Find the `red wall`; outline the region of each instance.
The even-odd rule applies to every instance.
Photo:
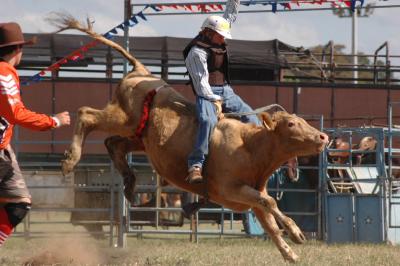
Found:
[[[55,113],[67,110],[72,114],[72,124],[74,124],[76,110],[82,106],[88,106],[99,109],[103,108],[110,98],[111,92],[110,84],[99,82],[57,82],[53,91],[52,83],[47,81],[27,86],[23,89],[23,100],[26,106],[34,111],[48,114],[52,113],[52,105],[55,105]],[[330,127],[332,123],[329,119],[331,115],[331,88],[312,88],[302,87],[298,94],[293,87],[279,87],[255,85],[233,85],[235,92],[254,108],[265,106],[277,102],[290,112],[306,115],[323,115],[325,119],[325,126]],[[386,117],[387,107],[387,91],[376,89],[360,89],[336,88],[334,92],[335,103],[334,108],[334,119],[331,126],[360,126],[370,123],[368,119],[358,119],[364,117]],[[18,150],[24,152],[49,152],[62,153],[68,147],[72,134],[73,126],[47,132],[36,132],[20,129],[18,139],[24,141],[66,141],[66,144],[57,144],[53,146],[49,144],[20,144]],[[87,140],[101,142],[97,144],[85,144],[84,153],[106,153],[102,143],[106,135],[102,133],[92,133]],[[192,101],[195,101],[191,89],[188,85],[176,84],[172,86],[179,92]],[[391,101],[400,101],[400,92],[391,91]],[[386,119],[374,119],[373,123],[386,124]],[[399,115],[400,107],[394,109],[394,116]],[[293,110],[297,99],[297,110]],[[53,95],[54,90],[54,104],[52,101]],[[398,118],[394,120],[399,124]],[[116,84],[111,85],[115,89]],[[312,123],[317,126],[317,122]]]

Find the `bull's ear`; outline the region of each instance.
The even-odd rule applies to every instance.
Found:
[[[274,130],[275,128],[276,123],[273,121],[269,113],[265,112],[263,112],[258,115],[260,120],[262,121],[263,126],[269,130]]]

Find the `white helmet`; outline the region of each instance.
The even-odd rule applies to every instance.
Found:
[[[206,19],[203,23],[201,29],[208,28],[213,30],[217,32],[221,35],[228,39],[232,39],[232,37],[230,31],[230,23],[224,18],[220,16],[214,15],[207,17]]]

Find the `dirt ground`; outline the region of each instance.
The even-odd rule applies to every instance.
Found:
[[[108,247],[108,240],[94,240],[90,237],[86,237],[69,235],[60,237],[25,239],[21,237],[11,237],[2,248],[0,255],[0,265],[126,265],[256,265],[287,265],[273,244],[268,240],[249,238],[213,238],[201,237],[198,244],[192,243],[185,237],[177,239],[170,236],[144,236],[143,240],[132,237],[128,237],[128,247],[123,249]],[[400,265],[400,246],[380,245],[328,245],[315,241],[308,241],[305,245],[290,244],[301,259],[297,265]]]

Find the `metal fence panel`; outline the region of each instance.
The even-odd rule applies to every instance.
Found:
[[[328,243],[344,243],[353,241],[353,198],[351,195],[339,194],[331,194],[327,196],[327,239]]]
[[[357,242],[382,243],[384,239],[383,229],[384,230],[382,203],[383,203],[382,198],[377,195],[355,195],[355,238]]]

